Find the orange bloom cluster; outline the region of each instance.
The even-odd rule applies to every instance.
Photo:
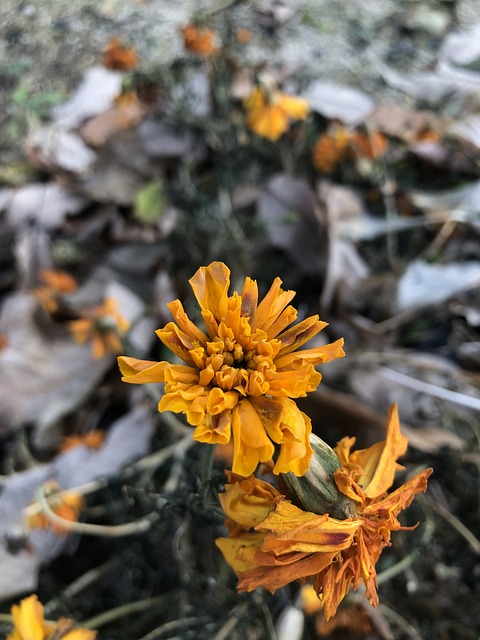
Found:
[[[299,98],[281,93],[275,89],[257,86],[253,90],[249,97],[244,102],[244,106],[248,114],[247,125],[253,132],[272,141],[277,141],[288,128],[291,120],[303,120],[307,117],[309,110],[309,105],[307,101]]]
[[[331,173],[345,157],[348,153],[361,158],[376,159],[383,156],[386,152],[388,147],[388,142],[385,136],[378,132],[372,132],[368,136],[358,131],[350,131],[342,125],[333,124],[326,133],[319,138],[314,147],[313,152],[313,164],[316,169],[324,173]]]
[[[113,38],[108,43],[103,53],[103,63],[106,68],[114,70],[123,71],[134,69],[138,63],[137,55],[134,48],[123,45],[121,40],[118,38]]]
[[[121,338],[128,331],[130,324],[118,311],[116,299],[111,298],[107,298],[103,304],[85,312],[82,317],[76,320],[69,322],[69,328],[76,342],[80,344],[84,344],[90,341],[92,344],[92,355],[94,359],[100,359],[110,352],[117,353],[121,352],[123,348]]]
[[[158,406],[159,410],[185,414],[189,424],[195,427],[193,439],[210,444],[226,444],[233,438],[233,471],[247,476],[253,473],[259,462],[271,461],[278,444],[279,454],[274,467],[274,473],[292,472],[299,476],[306,472],[312,452],[309,440],[311,425],[309,418],[299,410],[293,399],[304,396],[317,387],[322,377],[313,366],[343,356],[343,340],[306,350],[297,350],[326,326],[316,315],[291,326],[298,312],[289,304],[296,292],[281,290],[281,280],[277,277],[262,301],[258,302],[258,289],[256,281],[246,278],[242,291],[229,296],[230,272],[224,263],[215,262],[206,267],[201,267],[189,282],[200,307],[206,332],[199,328],[190,320],[179,300],[172,301],[168,306],[175,320],[156,332],[161,341],[185,363],[181,364],[147,361],[120,356],[119,365],[125,382],[141,384],[155,382],[165,383],[165,392]]]
[[[198,55],[207,57],[218,51],[218,47],[215,46],[216,33],[208,28],[197,26],[193,24],[189,24],[184,27],[181,30],[184,40],[185,49],[190,52]]]
[[[7,635],[6,640],[93,640],[97,637],[97,632],[82,628],[72,628],[74,624],[72,620],[63,618],[54,623],[46,622],[44,618],[44,609],[42,605],[35,594],[32,595],[22,600],[19,605],[13,605],[11,609],[11,614],[13,619],[14,627],[13,631]]]
[[[401,434],[396,406],[392,406],[389,414],[386,440],[366,449],[350,452],[355,438],[343,438],[335,450],[341,465],[334,473],[334,481],[341,492],[351,500],[353,516],[342,520],[332,518],[327,514],[312,513],[295,506],[282,494],[269,484],[254,477],[242,479],[229,474],[229,483],[220,498],[224,510],[228,517],[227,524],[231,537],[218,539],[217,544],[239,578],[238,591],[250,591],[261,585],[272,592],[297,579],[311,579],[323,606],[326,620],[334,615],[341,601],[352,587],[356,589],[362,581],[366,585],[366,597],[374,607],[378,604],[376,573],[375,566],[382,550],[390,544],[391,532],[403,528],[397,518],[398,514],[411,503],[416,493],[424,492],[431,469],[422,471],[392,493],[386,493],[392,484],[397,466],[397,458],[405,453],[409,441]]]
[[[44,269],[40,273],[40,278],[44,284],[33,290],[33,293],[48,313],[53,314],[59,309],[59,300],[62,295],[71,293],[77,289],[77,284],[74,278],[67,273],[63,271]]]

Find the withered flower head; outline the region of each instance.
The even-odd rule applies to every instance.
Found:
[[[334,450],[341,464],[324,483],[335,483],[337,488],[349,502],[352,516],[342,520],[305,510],[292,504],[272,487],[270,493],[263,487],[261,509],[250,507],[252,499],[245,486],[232,478],[220,499],[226,515],[231,537],[218,539],[217,544],[239,578],[238,591],[250,591],[261,585],[272,592],[296,579],[313,579],[314,589],[320,598],[327,620],[333,616],[342,600],[351,588],[355,589],[364,581],[367,599],[375,607],[378,603],[376,573],[375,566],[383,548],[390,545],[391,532],[403,528],[397,518],[400,512],[410,504],[417,493],[424,492],[431,469],[422,471],[392,493],[386,493],[392,484],[397,466],[396,459],[406,451],[408,440],[401,434],[396,406],[392,406],[389,415],[386,440],[363,450],[350,453],[355,438],[344,438]],[[270,506],[267,515],[260,521],[255,521],[267,510],[267,502]],[[296,495],[300,503],[303,494]],[[319,504],[325,502],[322,493]],[[252,485],[259,481],[249,479]],[[257,517],[248,518],[250,512]]]
[[[185,49],[190,52],[198,55],[206,57],[215,53],[220,49],[215,45],[216,37],[216,33],[211,29],[191,23],[182,28],[181,32],[183,36]]]
[[[144,361],[120,356],[119,365],[125,382],[134,383],[165,382],[165,392],[158,406],[159,411],[167,410],[185,414],[189,424],[195,427],[193,439],[212,444],[226,444],[234,435],[233,472],[249,476],[260,462],[270,461],[274,454],[274,444],[279,445],[279,454],[274,467],[274,473],[292,472],[300,476],[307,470],[312,451],[309,442],[311,427],[310,419],[299,410],[293,399],[304,396],[317,387],[322,377],[313,366],[343,356],[343,340],[302,351],[297,350],[327,325],[315,315],[288,328],[296,318],[297,312],[289,303],[296,293],[281,290],[281,280],[277,277],[263,300],[259,303],[257,283],[247,277],[242,290],[229,296],[230,272],[224,263],[215,262],[206,267],[201,267],[189,282],[201,309],[206,331],[199,328],[189,319],[178,299],[168,305],[175,320],[156,332],[161,341],[186,364]]]
[[[75,341],[81,345],[91,341],[92,347],[92,357],[97,360],[102,358],[108,353],[120,353],[123,349],[121,338],[128,330],[131,324],[119,313],[116,300],[112,298],[107,298],[103,304],[99,306],[84,312],[82,317],[76,320],[69,322],[69,328]]]
[[[13,605],[11,609],[11,613],[13,620],[14,628],[12,632],[8,634],[6,640],[47,640],[51,639],[60,640],[93,640],[97,637],[97,632],[82,628],[73,628],[73,621],[68,619],[60,619],[55,623],[47,623],[44,618],[44,610],[36,595],[33,594],[28,597],[23,599],[18,605]]]

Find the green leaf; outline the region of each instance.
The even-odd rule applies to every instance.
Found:
[[[153,224],[159,221],[164,214],[167,203],[162,180],[157,180],[147,184],[138,191],[135,197],[134,206],[134,216],[140,221],[147,224]]]

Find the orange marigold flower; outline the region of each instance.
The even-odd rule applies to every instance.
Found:
[[[121,338],[128,330],[131,324],[118,312],[116,299],[111,298],[107,298],[103,304],[85,312],[82,317],[76,320],[69,322],[69,328],[76,342],[80,344],[84,344],[90,340],[92,344],[92,355],[94,359],[100,359],[110,352],[115,353],[120,353],[123,349]]]
[[[193,438],[201,442],[224,445],[234,437],[233,472],[249,476],[259,463],[270,461],[275,452],[274,443],[279,445],[279,454],[274,467],[275,474],[290,471],[297,475],[305,474],[312,452],[309,441],[311,426],[309,418],[299,410],[293,398],[302,397],[315,390],[322,377],[313,366],[343,356],[343,340],[302,351],[297,350],[327,325],[315,315],[289,327],[297,317],[297,311],[289,304],[296,292],[281,290],[281,280],[277,277],[262,302],[258,302],[258,289],[256,281],[246,278],[242,291],[229,296],[230,272],[224,263],[215,262],[206,267],[201,267],[189,281],[201,309],[206,332],[197,327],[188,317],[180,301],[172,301],[168,306],[175,320],[156,332],[161,341],[186,364],[146,361],[120,356],[119,365],[125,382],[140,384],[154,382],[165,383],[165,392],[158,406],[159,411],[167,410],[185,414],[189,424],[195,427]]]
[[[123,45],[120,38],[113,38],[108,43],[103,53],[103,63],[105,67],[112,70],[125,71],[130,70],[136,67],[138,63],[137,55],[134,48]]]
[[[209,56],[218,51],[218,47],[215,46],[216,33],[208,28],[197,26],[193,24],[189,24],[184,27],[181,30],[184,40],[184,45],[187,51],[203,56]]]
[[[63,519],[72,522],[77,522],[84,503],[83,496],[74,491],[67,491],[59,492],[56,483],[52,482],[48,488],[49,490],[48,503],[51,510],[57,515]],[[51,528],[55,533],[62,534],[68,533],[68,528],[59,523],[50,521],[46,514],[42,512],[40,505],[35,501],[30,506],[25,509],[24,514],[26,524],[29,529],[44,529]]]
[[[239,578],[238,591],[250,591],[261,585],[272,592],[294,580],[312,578],[315,591],[319,595],[327,620],[334,615],[341,601],[352,586],[355,590],[361,581],[365,582],[367,598],[374,607],[378,604],[376,573],[375,565],[383,548],[390,545],[391,532],[403,528],[397,518],[398,514],[411,503],[416,493],[424,492],[431,469],[422,471],[392,493],[386,493],[393,481],[398,457],[406,452],[408,440],[401,434],[396,406],[392,406],[389,415],[386,440],[363,450],[350,453],[355,438],[344,438],[335,449],[339,465],[332,478],[341,492],[350,499],[354,516],[342,520],[304,510],[294,505],[272,487],[270,493],[262,486],[262,499],[253,501],[252,496],[257,497],[248,486],[232,477],[220,499],[227,518],[231,537],[218,539],[217,544]],[[265,510],[268,515],[259,521]]]
[[[286,130],[287,130],[291,120],[303,120],[307,117],[309,109],[309,105],[307,101],[296,97],[284,94],[272,89],[258,86],[253,89],[249,97],[244,102],[244,106],[248,114],[247,121],[247,126],[255,133],[272,141],[277,141]]]
[[[44,618],[44,609],[36,594],[33,594],[28,597],[23,599],[18,605],[13,605],[11,609],[11,613],[13,620],[14,628],[12,632],[8,634],[6,640],[47,640],[51,639],[60,640],[95,640],[97,632],[82,628],[73,628],[74,622],[69,619],[60,619],[55,623],[46,622]]]

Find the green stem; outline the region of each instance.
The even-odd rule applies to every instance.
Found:
[[[216,445],[207,445],[204,456],[204,458],[201,479],[204,485],[210,478],[213,466],[214,459],[215,453]]]

